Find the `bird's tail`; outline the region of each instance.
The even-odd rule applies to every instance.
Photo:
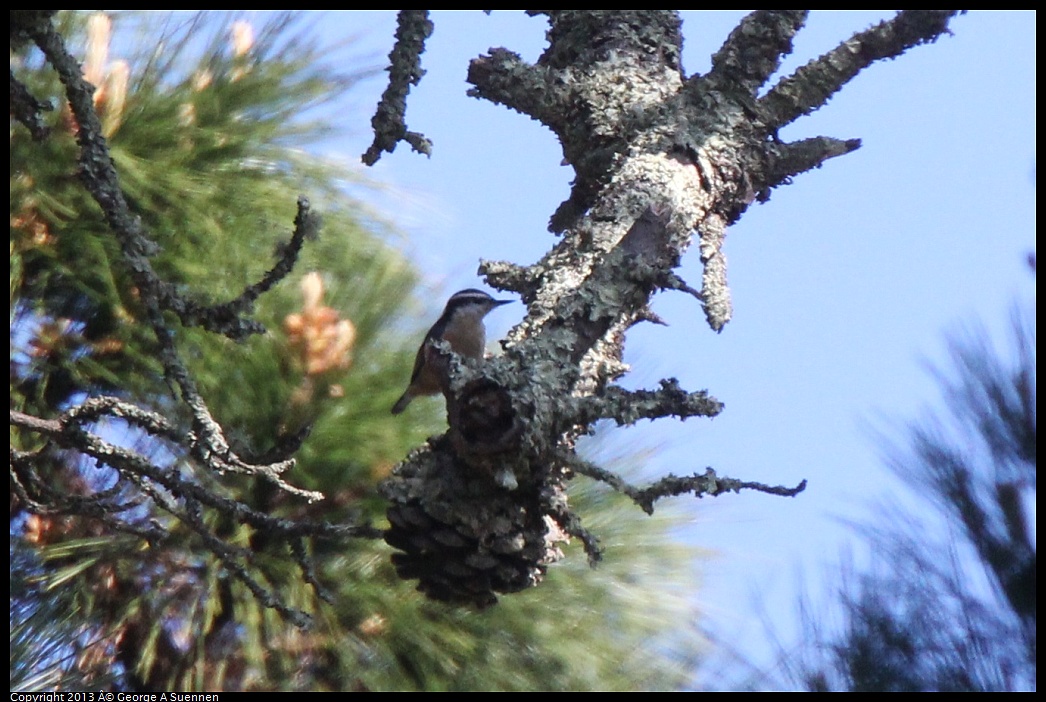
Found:
[[[394,415],[402,413],[414,398],[407,392],[405,392],[392,407],[391,412]]]

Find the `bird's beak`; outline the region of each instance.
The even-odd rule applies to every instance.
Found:
[[[498,306],[511,303],[515,301],[513,300],[495,300],[495,305]]]

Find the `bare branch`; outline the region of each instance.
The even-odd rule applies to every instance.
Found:
[[[44,123],[41,112],[54,110],[54,106],[49,103],[36,99],[29,91],[24,84],[17,80],[12,69],[10,73],[10,96],[9,101],[11,114],[28,129],[33,139],[37,141],[45,139],[50,134],[50,128]]]
[[[307,552],[303,540],[299,538],[295,538],[290,540],[289,544],[293,555],[301,570],[304,580],[313,586],[318,596],[329,604],[334,604],[335,601],[333,595],[321,584],[320,584],[316,575],[313,561]]]
[[[180,468],[156,466],[141,454],[116,445],[88,432],[84,425],[108,416],[120,419],[179,446],[193,445],[193,439],[182,434],[163,417],[111,397],[92,398],[53,421],[10,410],[10,423],[45,437],[57,446],[83,454],[112,469],[199,538],[207,549],[266,606],[275,609],[300,627],[311,623],[307,614],[285,605],[275,591],[261,584],[247,569],[253,558],[252,551],[228,544],[202,517],[202,508],[209,507],[237,522],[248,525],[265,534],[268,542],[287,541],[306,580],[323,593],[301,540],[307,536],[317,538],[381,538],[382,532],[365,525],[334,525],[282,519],[254,510],[242,502],[222,496],[184,475]],[[123,493],[125,483],[120,479],[110,488],[89,496],[72,495],[55,489],[39,475],[36,465],[39,456],[11,450],[12,488],[28,510],[40,514],[71,514],[97,520],[116,530],[126,532],[156,544],[173,537],[173,530],[153,520],[144,523],[116,517],[140,504],[144,499],[128,499]],[[322,499],[322,494],[292,487],[278,477],[287,465],[251,466],[240,464],[240,472],[259,475],[283,491],[311,500]]]
[[[505,106],[544,122],[555,119],[560,112],[555,107],[566,102],[566,86],[557,86],[546,69],[526,63],[518,54],[502,48],[495,48],[487,55],[478,57],[470,62],[467,79],[474,87],[466,91],[469,96],[488,100]]]
[[[72,112],[77,121],[77,141],[81,150],[79,160],[83,184],[101,208],[109,225],[120,243],[124,256],[136,283],[151,302],[157,302],[157,277],[145,256],[157,249],[155,243],[148,239],[142,229],[140,219],[132,215],[121,188],[92,99],[95,88],[82,77],[79,63],[69,53],[56,29],[48,23],[33,29],[32,34],[34,40],[56,71],[65,89]]]
[[[779,128],[823,106],[833,95],[862,70],[876,61],[897,56],[917,45],[933,42],[943,34],[948,33],[948,20],[964,11],[950,10],[912,10],[899,12],[892,20],[883,22],[863,32],[858,33],[829,52],[799,68],[794,74],[782,80],[759,101],[768,124]]]
[[[722,412],[725,406],[705,391],[690,393],[681,389],[676,378],[661,380],[661,389],[653,391],[646,390],[630,391],[615,386],[607,388],[602,395],[583,398],[579,400],[578,418],[587,425],[599,419],[614,419],[619,426],[633,424],[641,419],[653,419],[675,416],[684,419],[697,416],[714,417]]]
[[[840,140],[828,137],[815,137],[779,146],[777,150],[777,158],[768,173],[767,188],[790,183],[793,176],[819,167],[828,159],[848,154],[861,147],[861,139]]]
[[[712,468],[706,468],[705,473],[681,477],[670,475],[645,488],[637,488],[631,485],[612,472],[580,459],[575,458],[570,461],[570,467],[578,473],[607,484],[617,491],[628,496],[648,514],[653,514],[655,501],[663,498],[691,493],[700,498],[706,495],[717,496],[725,492],[739,492],[743,490],[751,490],[779,496],[793,497],[805,490],[807,483],[805,479],[793,488],[781,486],[770,486],[762,483],[719,477]]]
[[[238,518],[260,528],[288,531],[283,521],[252,510],[240,503],[220,497],[181,477],[179,471],[156,466],[142,456],[87,432],[82,425],[86,417],[98,418],[103,414],[127,419],[158,437],[168,439],[181,446],[191,445],[191,439],[177,432],[162,417],[111,398],[93,398],[80,407],[73,408],[56,420],[44,420],[14,410],[10,410],[10,424],[28,429],[46,437],[62,448],[76,450],[111,466],[121,472],[144,476],[156,481],[178,494],[186,493],[205,504],[231,513]],[[286,483],[278,476],[288,467],[286,462],[257,466],[244,463],[237,464],[238,472],[262,477],[280,489],[311,502],[324,498],[321,493],[299,489]],[[325,529],[318,533],[334,534]]]
[[[702,293],[692,287],[684,280],[674,272],[668,271],[659,282],[659,288],[667,290],[676,290],[687,293],[699,301],[703,303],[704,299]]]
[[[712,69],[706,78],[720,85],[730,85],[732,89],[741,88],[753,96],[762,85],[778,68],[782,57],[792,52],[792,39],[805,23],[809,10],[762,10],[753,12],[743,19],[731,33],[726,42],[712,57]]]
[[[733,316],[733,307],[727,277],[726,257],[722,250],[725,242],[726,230],[726,221],[720,217],[709,217],[700,232],[699,250],[703,266],[701,297],[708,325],[717,333],[721,331]]]
[[[305,241],[317,237],[321,219],[311,211],[309,200],[300,194],[297,200],[297,213],[294,221],[295,227],[289,240],[278,248],[276,263],[259,281],[248,286],[234,299],[224,303],[212,305],[204,305],[180,295],[168,284],[163,284],[164,298],[172,304],[172,309],[186,326],[199,326],[207,330],[224,335],[233,340],[241,340],[251,335],[265,332],[265,327],[255,320],[241,317],[252,312],[254,304],[260,296],[271,289],[292,271]]]
[[[590,532],[582,526],[580,517],[568,508],[564,501],[549,507],[548,513],[551,517],[563,530],[566,534],[581,541],[590,566],[594,567],[602,560],[603,550],[599,545],[599,538]]]
[[[425,72],[421,67],[421,55],[424,51],[426,41],[433,31],[433,23],[428,19],[428,10],[401,10],[399,14],[395,45],[389,56],[389,83],[377,107],[372,123],[375,134],[374,140],[361,159],[367,166],[377,162],[383,152],[392,152],[399,141],[406,141],[416,152],[431,156],[432,142],[419,133],[407,130],[405,118],[406,100],[411,85],[417,85]]]
[[[318,224],[310,214],[307,200],[299,197],[295,231],[274,267],[260,282],[248,287],[236,300],[211,307],[191,301],[176,291],[175,286],[160,279],[147,258],[158,249],[143,229],[140,217],[134,215],[123,193],[92,98],[95,88],[82,77],[79,64],[66,48],[55,28],[48,23],[34,29],[32,36],[57,73],[66,91],[70,107],[77,123],[77,141],[80,147],[80,175],[85,187],[102,209],[105,218],[120,244],[124,259],[146,308],[151,312],[150,321],[161,342],[168,335],[160,310],[174,312],[185,325],[197,325],[237,340],[265,330],[258,322],[238,317],[245,312],[250,312],[253,301],[291,271],[305,237],[315,233]]]
[[[509,262],[503,261],[488,261],[482,260],[476,273],[485,277],[488,283],[497,289],[518,292],[522,297],[524,301],[531,299],[537,287],[537,283],[530,268]]]

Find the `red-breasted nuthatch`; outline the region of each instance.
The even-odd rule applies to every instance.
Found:
[[[392,414],[400,414],[416,396],[438,394],[442,388],[441,378],[433,367],[434,351],[429,343],[434,340],[446,340],[456,354],[476,359],[482,359],[485,347],[485,330],[483,319],[494,308],[513,301],[509,300],[497,300],[479,289],[465,289],[454,294],[450,297],[440,317],[428,332],[418,351],[409,385],[406,390],[392,408]]]

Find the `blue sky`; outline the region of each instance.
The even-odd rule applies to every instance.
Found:
[[[884,469],[870,425],[904,420],[938,399],[926,365],[944,362],[944,334],[978,317],[1002,340],[1012,300],[1034,297],[1034,283],[1024,261],[1035,245],[1035,14],[1028,12],[974,12],[952,21],[952,35],[865,70],[826,106],[782,131],[785,141],[818,135],[862,139],[864,147],[776,190],[768,204],[754,206],[729,232],[726,244],[735,317],[720,336],[710,332],[695,301],[684,294],[661,293],[653,306],[671,327],[641,326],[629,333],[626,358],[634,368],[623,384],[647,388],[672,375],[690,390],[707,389],[726,404],[726,413],[712,421],[645,423],[611,440],[655,449],[645,475],[702,471],[707,466],[733,477],[789,486],[808,478],[810,488],[796,500],[751,493],[701,500],[678,498],[672,502],[690,524],[684,539],[719,553],[703,567],[705,580],[696,592],[714,628],[730,640],[756,642],[764,636],[756,610],[791,612],[799,577],[813,583],[854,536],[840,521],[872,516],[871,504],[902,500],[902,486]],[[567,196],[571,173],[551,132],[520,114],[465,96],[468,60],[500,45],[534,61],[544,47],[545,21],[510,11],[434,13],[435,31],[423,60],[427,74],[408,100],[408,125],[436,142],[431,160],[414,154],[403,144],[368,173],[388,188],[365,196],[408,233],[402,246],[424,271],[434,306],[453,291],[482,284],[475,273],[479,258],[534,262],[556,241],[545,229],[551,211]],[[889,14],[862,12],[813,12],[780,76]],[[369,11],[332,13],[321,25],[331,40],[357,35],[355,53],[380,66],[392,43],[394,13]],[[684,68],[689,73],[708,70],[709,59],[743,12],[684,12]],[[369,141],[369,118],[384,85],[380,76],[355,89],[344,107],[346,135],[324,145],[329,156],[356,162]],[[519,306],[491,316],[488,336],[496,339],[523,315]],[[685,257],[680,274],[691,282],[701,279],[696,249]],[[741,647],[759,660],[770,654],[766,648],[747,643]],[[782,626],[789,616],[771,615]]]

